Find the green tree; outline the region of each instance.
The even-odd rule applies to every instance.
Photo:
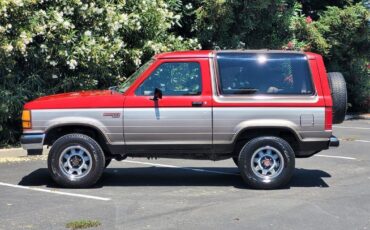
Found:
[[[246,48],[250,49],[269,48],[278,48],[288,41],[290,34],[289,27],[290,19],[294,12],[294,1],[290,0],[266,0],[262,1],[252,0],[247,1],[225,0],[204,0],[202,6],[197,9],[196,28],[198,32],[198,37],[203,47],[210,48],[217,46],[221,48]]]
[[[113,1],[103,0],[90,1],[70,0],[45,1],[41,0],[0,0],[0,138],[0,145],[17,142],[19,135],[19,116],[24,102],[42,95],[75,90],[102,88],[117,84],[130,74],[144,61],[156,53],[174,50],[199,48],[196,38],[185,40],[170,31],[180,19],[180,15],[172,11],[170,4],[163,0],[117,0]]]
[[[297,48],[302,48],[316,52],[324,55],[326,66],[328,71],[338,71],[343,73],[346,79],[349,96],[349,105],[351,111],[369,111],[370,103],[370,79],[368,66],[370,59],[369,24],[369,11],[360,3],[355,4],[343,7],[345,8],[333,7],[329,7],[319,15],[321,19],[308,23],[304,14],[296,15],[292,18],[291,27],[293,34],[293,42]]]
[[[298,1],[302,4],[302,8],[304,15],[312,17],[315,20],[319,19],[320,15],[319,14],[327,9],[327,7],[332,6],[336,6],[340,8],[342,8],[351,4],[361,2],[361,0],[354,0],[356,1],[350,0],[334,0],[336,1],[330,0],[302,0]]]
[[[282,0],[275,1],[271,0],[258,1],[250,0],[243,1],[229,0],[206,0],[195,10],[196,16],[194,29],[203,48],[213,48],[217,46],[223,49],[243,48],[250,49],[259,49],[263,48],[274,49],[290,49],[316,52],[324,56],[328,71],[339,71],[344,74],[348,84],[349,102],[350,111],[369,111],[370,104],[369,75],[369,12],[359,0],[327,1],[305,0],[298,1]],[[193,1],[195,5],[199,1]]]

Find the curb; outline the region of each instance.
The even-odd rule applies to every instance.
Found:
[[[9,148],[7,149],[0,149],[0,158],[17,157],[27,157],[27,151],[22,148]],[[49,151],[49,149],[47,149],[47,146],[44,146],[43,149],[43,154],[41,155],[47,155]]]
[[[350,120],[359,119],[366,120],[370,120],[370,114],[348,114],[350,115],[346,115],[345,120]]]

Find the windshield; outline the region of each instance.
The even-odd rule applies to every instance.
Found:
[[[138,69],[120,85],[118,87],[118,91],[122,93],[126,92],[127,90],[146,69],[152,64],[154,60],[152,59],[151,59],[143,65]]]

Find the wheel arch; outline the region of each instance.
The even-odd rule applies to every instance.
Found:
[[[108,139],[104,134],[102,130],[95,126],[87,124],[74,123],[74,124],[69,123],[67,124],[60,124],[49,127],[45,132],[45,139],[44,144],[47,145],[51,146],[56,140],[62,136],[73,133],[79,133],[84,134],[92,138],[97,141],[104,151],[105,152],[109,152],[109,148],[107,147],[107,143],[110,143]]]
[[[244,145],[245,143],[254,138],[262,136],[274,136],[279,137],[285,140],[290,144],[294,151],[298,151],[299,149],[299,144],[301,141],[299,134],[289,127],[275,126],[264,126],[262,127],[245,127],[243,128],[236,134],[233,142],[234,146],[234,154],[238,154],[238,153]]]

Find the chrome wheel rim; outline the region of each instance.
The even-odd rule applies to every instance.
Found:
[[[270,146],[265,146],[256,150],[253,154],[251,160],[251,167],[253,172],[257,177],[262,178],[264,182],[268,182],[272,179],[280,175],[283,170],[284,166],[284,160],[283,156],[279,150]]]
[[[60,156],[59,163],[60,168],[63,174],[69,178],[71,180],[75,180],[83,177],[87,175],[90,171],[92,167],[92,158],[90,152],[88,151],[84,148],[80,146],[70,146],[64,150]]]

